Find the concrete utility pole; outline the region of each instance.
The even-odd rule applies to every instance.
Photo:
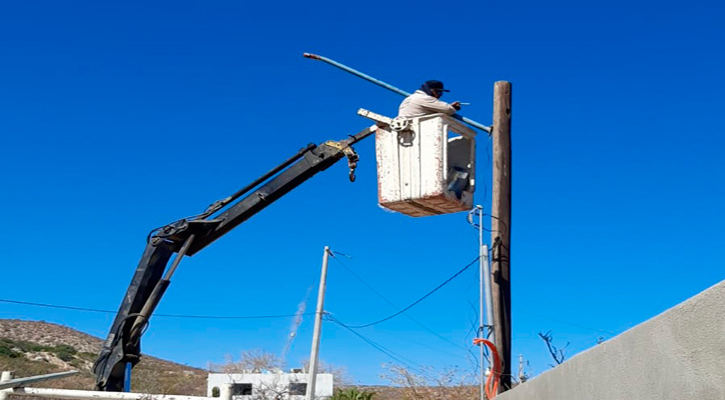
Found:
[[[479,239],[479,327],[478,334],[481,339],[489,339],[495,343],[495,339],[491,327],[494,322],[491,293],[491,273],[489,259],[488,255],[489,249],[488,245],[484,243],[483,234],[484,229],[483,216],[484,214],[482,205],[478,205],[468,214],[468,220],[470,224],[477,228]],[[482,343],[479,347],[480,353],[480,400],[485,400],[485,391],[486,371],[483,366],[485,358],[484,355],[485,347]],[[474,215],[478,215],[478,225],[474,224],[473,219]]]
[[[316,382],[317,373],[321,326],[322,324],[322,318],[324,311],[324,299],[326,288],[326,280],[329,255],[330,251],[328,246],[325,246],[324,250],[322,267],[315,318],[314,331],[313,335],[309,374],[306,395],[306,400],[314,400],[315,396]]]
[[[510,82],[498,81],[494,86],[493,123],[492,135],[493,149],[493,187],[491,233],[492,255],[492,266],[491,270],[493,277],[492,290],[494,319],[493,323],[495,342],[503,364],[502,373],[500,380],[499,391],[503,392],[511,388],[511,297],[510,274],[511,193],[511,107],[512,91]]]
[[[524,371],[524,359],[523,354],[519,354],[519,366],[518,375],[519,383],[523,383],[526,382],[526,375]]]

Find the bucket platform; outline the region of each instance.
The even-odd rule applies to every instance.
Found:
[[[445,114],[434,114],[411,118],[389,118],[361,108],[357,114],[376,121],[378,128],[376,135],[376,151],[378,182],[378,202],[384,208],[414,217],[448,214],[472,209],[475,186],[475,131]]]

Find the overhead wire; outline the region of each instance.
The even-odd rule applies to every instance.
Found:
[[[333,259],[364,285],[384,301],[397,310],[400,310],[400,308],[384,296],[363,279],[344,263],[333,255]],[[448,343],[458,348],[468,351],[469,349],[441,335],[409,315],[404,313],[404,316],[431,334]],[[351,257],[342,253],[333,251],[334,253],[351,259]]]
[[[218,320],[228,319],[232,320],[237,319],[263,319],[286,318],[296,317],[298,315],[315,315],[313,311],[300,314],[287,314],[265,315],[233,316],[209,315],[195,315],[173,314],[153,314],[154,317],[179,318],[202,319],[220,319]],[[72,306],[60,305],[5,299],[0,299],[0,303],[6,303],[40,307],[78,311],[112,314],[116,314],[118,311]],[[519,310],[519,312],[555,322],[596,332],[603,333],[614,336],[617,333],[610,331],[591,327],[545,316],[523,310]],[[358,329],[355,325],[351,327]]]
[[[355,329],[368,327],[371,326],[376,325],[389,320],[401,314],[410,309],[424,300],[453,280],[464,272],[478,261],[479,257],[476,257],[475,259],[442,283],[432,290],[427,293],[423,296],[406,307],[391,315],[382,319],[370,323],[359,325],[350,325],[350,327]]]
[[[417,366],[421,366],[420,365],[411,360],[403,361],[404,357],[400,355],[395,353],[391,350],[386,348],[379,344],[366,337],[349,326],[341,321],[337,319],[331,314],[326,312],[324,315],[325,319],[338,325],[346,329],[362,340],[369,344],[373,347],[391,358],[407,367],[412,368],[412,366],[408,364],[408,362]]]
[[[428,379],[435,379],[425,372],[422,365],[390,350],[363,335],[348,325],[339,320],[329,313],[325,312],[324,316],[326,320],[335,323],[335,324],[344,328],[349,331],[357,337],[367,343],[374,348],[409,369],[414,371]]]
[[[494,215],[486,213],[482,214],[485,216],[489,216],[499,221],[503,226],[505,230],[508,230],[508,227],[504,221],[500,218]],[[493,230],[487,229],[484,227],[483,229],[488,232],[493,232]]]
[[[472,350],[473,345],[467,346],[460,345],[432,330],[406,313],[402,314],[422,328],[442,340],[454,346],[467,352],[467,358],[473,360],[472,365],[475,370],[478,370],[481,366],[477,356]],[[333,251],[332,253],[333,259],[364,285],[379,297],[394,308],[400,311],[400,308],[393,303],[368,283],[343,262],[334,255],[336,254],[352,260],[352,257],[341,252]],[[412,342],[419,345],[436,350],[439,350],[419,342]],[[466,332],[465,339],[467,344],[469,341],[468,336],[472,331]],[[460,356],[448,352],[447,353],[456,357]],[[475,322],[472,329],[476,329]],[[476,323],[478,317],[476,313]],[[469,288],[473,285],[472,283]]]
[[[479,325],[479,319],[477,311],[474,305],[467,298],[466,301],[471,308],[474,312],[475,316],[473,320],[469,320],[471,326],[467,332],[466,331],[465,337],[468,342],[469,336],[475,332],[476,334],[480,332]],[[470,347],[467,349],[472,356],[473,356],[476,361],[476,369],[481,367],[477,357],[472,351]],[[487,362],[488,360],[487,355],[485,355]]]
[[[0,302],[25,305],[50,308],[63,309],[78,311],[82,311],[102,313],[110,313],[114,314],[118,312],[116,311],[88,308],[70,306],[56,305],[40,303],[22,301],[6,299],[0,299]]]
[[[309,313],[297,314],[258,315],[246,316],[229,316],[207,315],[195,315],[173,314],[154,314],[154,317],[183,318],[206,319],[261,319],[284,318],[294,317],[298,315],[314,315],[314,312],[307,312]],[[0,299],[0,302],[25,305],[58,309],[65,309],[70,310],[103,313],[116,314],[117,311],[71,306],[58,305],[5,299]]]

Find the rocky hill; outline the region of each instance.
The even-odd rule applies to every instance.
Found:
[[[40,383],[32,386],[72,389],[92,390],[96,384],[90,369],[100,350],[102,343],[101,339],[65,326],[38,321],[0,319],[0,371],[13,370],[17,377],[22,377],[71,370],[78,370],[82,373],[72,377]],[[190,367],[148,356],[144,356],[139,364],[135,367],[132,382],[132,392],[205,396],[208,371]],[[375,393],[374,400],[458,400],[478,398],[474,387],[466,386],[450,387],[419,386],[415,385],[407,387],[403,386],[360,386],[359,390]],[[39,398],[34,398],[11,396],[11,400],[44,400]]]
[[[95,382],[90,370],[100,350],[102,343],[101,339],[65,326],[38,321],[31,321],[0,319],[0,370],[13,370],[20,377],[77,369],[82,373],[74,377],[51,381],[43,382],[42,387],[92,390]],[[168,394],[205,395],[207,371],[151,357],[145,356],[134,370],[133,391]]]
[[[64,326],[38,321],[32,321],[0,319],[0,338],[4,338],[16,341],[25,341],[47,346],[55,346],[63,344],[74,347],[79,352],[99,353],[102,341],[98,338]]]

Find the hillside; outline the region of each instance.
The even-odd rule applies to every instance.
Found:
[[[79,370],[81,374],[68,378],[40,383],[34,386],[57,388],[93,390],[95,382],[91,369],[103,343],[101,339],[65,326],[39,321],[32,321],[0,319],[0,371],[9,370],[16,372],[16,378],[62,371]],[[132,391],[137,392],[206,396],[207,371],[171,362],[145,355],[135,368],[132,383]],[[420,386],[408,388],[389,386],[360,386],[359,389],[376,393],[375,400],[396,400],[403,399],[426,400],[457,400],[467,398],[477,398],[474,387],[453,387],[449,388]],[[10,396],[14,400],[42,400],[33,398]]]
[[[43,387],[92,390],[95,382],[90,370],[100,350],[102,343],[101,339],[65,326],[39,321],[31,321],[0,319],[0,370],[14,370],[17,377],[21,377],[75,369],[82,372],[79,376],[41,383]],[[135,369],[132,390],[166,394],[205,395],[207,371],[182,365],[148,356],[144,356]]]

